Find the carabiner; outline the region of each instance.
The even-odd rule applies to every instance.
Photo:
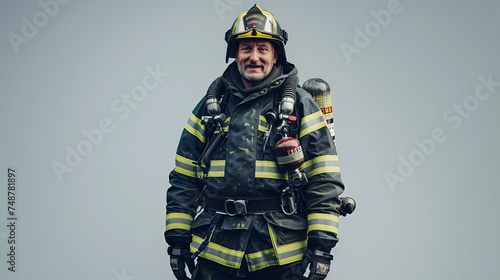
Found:
[[[296,213],[297,213],[297,203],[296,203],[294,198],[294,194],[290,189],[288,186],[287,188],[283,190],[283,192],[280,197],[281,201],[281,206],[282,212],[286,215],[292,215]],[[289,211],[285,210],[285,208],[289,208]]]

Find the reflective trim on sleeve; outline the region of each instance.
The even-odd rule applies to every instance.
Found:
[[[324,117],[323,113],[320,111],[318,111],[314,113],[304,117],[301,120],[299,138],[301,138],[306,135],[321,128],[326,126],[327,124]]]
[[[323,231],[332,232],[336,234],[338,233],[339,218],[338,215],[332,214],[316,213],[312,213],[314,214],[309,214],[307,218],[308,222],[308,233],[311,231],[315,230],[319,230]]]
[[[183,157],[177,154],[176,153],[175,162],[175,166],[174,171],[189,177],[195,178],[199,178],[198,174],[202,174],[202,170],[199,166],[195,165],[194,160]]]
[[[166,215],[166,226],[165,231],[171,230],[174,229],[181,229],[189,231],[191,230],[191,225],[194,219],[191,215],[183,213],[170,213]]]
[[[205,143],[205,127],[206,126],[201,123],[201,119],[197,118],[194,114],[191,114],[189,119],[185,126],[185,129],[190,133],[196,137],[203,143]]]
[[[241,251],[224,247],[213,242],[209,241],[207,247],[198,256],[215,262],[225,266],[234,268],[239,269],[244,255],[244,251]],[[190,251],[194,253],[198,248],[204,240],[204,239],[198,236],[193,235]]]
[[[306,174],[308,178],[312,177],[312,176],[324,173],[331,173],[340,172],[340,169],[337,155],[326,155],[320,156],[307,161],[302,164],[301,168]]]

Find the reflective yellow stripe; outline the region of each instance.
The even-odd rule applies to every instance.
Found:
[[[306,135],[323,127],[327,125],[322,112],[318,111],[314,113],[304,117],[301,120],[299,138],[301,138]]]
[[[194,219],[191,215],[184,213],[170,213],[166,215],[166,219],[175,218],[185,219],[191,221],[195,220]]]
[[[304,158],[304,156],[302,150],[300,150],[300,151],[296,153],[283,156],[277,156],[276,159],[279,164],[284,165],[290,163],[295,162]]]
[[[194,164],[195,160],[194,160],[180,156],[180,155],[176,154],[175,161],[176,167],[175,165],[174,171],[192,178],[199,178],[198,174],[202,174],[202,172],[200,168]]]
[[[266,23],[264,28],[266,33],[270,33],[274,35],[281,35],[279,34],[278,33],[278,27],[279,25],[276,19],[272,14],[268,12],[263,10],[257,5],[256,5],[259,10],[266,16],[266,21],[269,23]],[[243,28],[239,26],[242,25],[243,19],[240,18],[244,16],[248,13],[247,12],[246,10],[245,12],[241,13],[236,19],[233,24],[231,35],[234,35],[236,31],[237,32],[241,33],[246,31],[241,29]],[[241,30],[236,30],[238,26],[239,28]],[[250,30],[246,33],[251,33]],[[259,32],[259,34],[263,34],[261,33]]]
[[[204,251],[199,254],[200,257],[205,258],[220,264],[237,269],[240,268],[244,253],[243,251],[239,251],[234,249],[230,249],[217,244],[210,241]],[[204,239],[193,234],[193,239],[191,245],[191,252],[196,252],[198,248]]]
[[[301,260],[307,246],[307,240],[296,242],[293,243],[280,246],[277,248],[278,256],[279,254],[280,265],[282,265],[290,263]]]
[[[253,33],[253,31],[252,32],[248,32],[241,34],[237,35],[237,39],[242,38],[259,37],[257,38],[267,37],[272,38],[272,35],[266,34],[256,30],[254,30],[255,31],[257,35],[252,35]]]
[[[291,263],[297,261],[301,260],[304,253],[306,249],[307,244],[307,240],[295,242],[289,244],[281,245],[278,244],[274,230],[270,223],[268,223],[268,229],[271,241],[273,248],[276,252],[275,257],[279,265],[283,265]],[[274,265],[275,261],[271,258],[267,257],[270,259],[259,263],[255,266],[264,267]]]
[[[316,157],[303,163],[301,167],[302,169],[306,169],[314,164],[327,161],[338,161],[338,156],[336,155],[326,155],[322,156]]]
[[[191,225],[187,225],[182,223],[171,223],[167,225],[166,224],[165,231],[166,231],[174,229],[182,229],[190,231],[191,227]]]
[[[306,248],[307,240],[292,243],[279,246],[276,240],[276,235],[273,228],[272,228],[271,224],[267,223],[267,227],[269,231],[269,235],[271,236],[271,241],[277,253],[278,262],[282,265],[294,262],[300,260]]]
[[[205,135],[204,137],[205,131],[205,127],[206,126],[201,123],[201,119],[197,118],[194,114],[191,114],[189,119],[185,126],[185,129],[200,140],[203,143],[205,143]]]
[[[270,266],[279,265],[278,258],[277,260],[274,248],[270,248],[272,249],[263,250],[258,252],[247,254],[246,257],[248,263],[249,269],[249,271],[254,271],[265,268]]]
[[[280,169],[275,161],[256,161],[255,174],[255,178],[273,179],[282,180],[286,180],[286,173]],[[209,170],[208,177],[217,177],[221,178],[225,176],[225,160],[210,160],[210,166]]]
[[[260,119],[258,130],[264,132],[267,130],[267,125],[268,125],[267,121],[264,116],[260,115],[259,119]]]
[[[227,117],[225,121],[223,122],[222,127],[223,131],[227,133],[229,129],[230,117]],[[219,129],[217,129],[214,133],[214,135],[220,133]]]
[[[275,161],[256,161],[256,168],[255,177],[258,178],[263,178],[274,179],[285,180],[286,178],[286,174],[280,169]]]
[[[211,160],[210,162],[210,166],[208,174],[208,177],[224,177],[225,173],[225,160]]]
[[[308,222],[308,232],[315,230],[318,230],[332,232],[336,234],[338,233],[339,216],[332,214],[316,213],[312,213],[314,214],[309,214],[307,218]]]
[[[246,257],[249,271],[254,271],[271,266],[280,265],[284,265],[301,260],[307,245],[307,240],[300,241],[289,244],[281,245],[281,246],[277,244],[276,237],[271,225],[268,223],[269,232],[273,248],[271,248],[247,254],[243,251],[228,248],[215,243],[211,241],[212,237],[211,235],[208,245],[199,255],[201,257],[207,259],[228,267],[236,268],[236,269],[240,268],[243,257]],[[199,247],[204,240],[204,238],[194,235],[193,236],[190,251],[193,253],[197,251]]]
[[[191,225],[194,219],[191,215],[183,213],[170,213],[166,215],[166,226],[165,231],[171,230],[174,229],[178,229],[191,230]]]
[[[231,30],[231,34],[232,36],[235,32],[237,26],[241,17],[247,13],[245,12],[244,12],[240,14],[236,19],[233,25],[232,32]]]
[[[340,172],[340,169],[338,161],[338,155],[325,155],[323,156],[319,156],[307,161],[302,164],[301,168],[306,174],[308,178],[311,178],[312,176],[324,173],[329,173]]]
[[[249,267],[249,271],[254,271],[268,267],[278,265],[284,265],[295,262],[301,260],[305,251],[307,247],[307,240],[296,242],[280,246],[273,244],[274,248],[260,251],[246,255],[247,260]]]

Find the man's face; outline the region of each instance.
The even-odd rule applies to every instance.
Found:
[[[240,41],[239,45],[237,49],[235,59],[241,76],[246,87],[258,85],[261,81],[265,79],[272,69],[277,60],[278,53],[275,50],[269,40],[261,39],[245,39]]]

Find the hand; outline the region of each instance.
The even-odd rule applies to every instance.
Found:
[[[325,279],[327,275],[330,270],[330,265],[333,255],[323,251],[319,250],[307,249],[303,256],[301,263],[294,268],[292,272],[294,279],[304,279],[303,275],[309,266],[310,270],[310,273],[307,279],[310,280],[321,280]]]
[[[175,276],[177,280],[191,280],[187,275],[185,269],[186,264],[191,274],[192,274],[194,270],[195,265],[189,249],[189,245],[187,246],[174,245],[168,248],[168,253],[170,256],[170,265]]]

